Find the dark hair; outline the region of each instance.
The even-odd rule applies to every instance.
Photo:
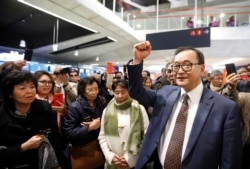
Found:
[[[79,74],[79,72],[77,68],[70,68],[70,70],[69,74],[73,72],[76,72],[78,76]]]
[[[151,78],[147,76],[148,77],[143,77],[143,84],[149,79],[151,82],[152,84],[152,79]]]
[[[223,75],[222,71],[218,70],[214,70],[210,73],[210,77],[213,78],[216,76],[221,75]]]
[[[85,93],[86,86],[89,85],[94,84],[92,83],[97,83],[99,90],[100,88],[100,84],[98,80],[93,76],[89,76],[85,77],[79,80],[77,88],[78,94],[79,95],[83,96],[83,93]]]
[[[149,71],[148,70],[144,70],[141,72],[146,72],[147,76],[149,76],[150,78],[151,75]]]
[[[181,52],[183,51],[190,50],[194,51],[196,53],[197,59],[199,64],[205,64],[204,57],[203,53],[197,49],[196,49],[192,47],[180,47],[178,48],[177,48],[175,52],[175,56]]]
[[[34,84],[37,89],[37,81],[35,77],[31,72],[27,71],[22,71],[14,70],[10,72],[2,79],[0,86],[0,91],[2,95],[3,101],[4,106],[8,108],[13,107],[14,103],[14,101],[12,97],[10,97],[13,93],[14,88],[15,86],[24,82],[30,82],[34,83]]]
[[[116,71],[118,72],[115,72],[115,76],[117,76],[117,74],[121,74],[122,77],[123,75],[124,74],[120,71]]]
[[[113,82],[112,87],[113,92],[118,86],[124,89],[127,89],[128,91],[128,84],[127,80],[123,79],[117,79],[117,80]]]
[[[35,72],[34,75],[37,81],[38,80],[42,77],[41,76],[45,75],[49,77],[50,81],[54,83],[52,83],[52,88],[50,92],[51,93],[53,94],[54,93],[54,89],[55,85],[52,75],[46,71],[42,70],[39,70]]]

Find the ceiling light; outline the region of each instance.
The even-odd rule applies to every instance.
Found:
[[[26,43],[25,40],[21,40],[19,46],[22,47],[26,47]]]
[[[79,52],[78,54],[78,50],[75,50],[74,55],[77,56],[78,56]]]
[[[97,55],[96,60],[97,61],[99,61],[99,57]]]
[[[225,16],[224,12],[223,14],[222,12],[220,15],[221,18]]]

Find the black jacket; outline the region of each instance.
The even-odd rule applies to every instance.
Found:
[[[23,152],[20,151],[21,144],[25,142],[33,136],[39,133],[39,131],[50,128],[52,131],[48,136],[49,141],[53,147],[58,159],[58,161],[61,165],[62,158],[61,147],[61,143],[58,131],[56,119],[56,115],[47,101],[39,100],[35,100],[31,105],[30,112],[26,117],[17,116],[14,112],[16,110],[7,110],[2,107],[0,109],[0,147],[1,145],[0,152],[0,169],[4,167],[8,167],[10,169],[14,168],[21,165],[28,165],[30,169],[38,168],[38,149],[34,149]]]
[[[99,134],[99,129],[92,131],[88,132],[88,126],[83,126],[80,124],[84,121],[87,122],[93,119],[98,118],[102,116],[102,113],[106,105],[106,100],[102,97],[98,96],[96,100],[96,108],[94,109],[90,107],[88,103],[84,97],[78,96],[76,100],[70,104],[68,108],[68,112],[64,119],[63,126],[64,135],[71,144],[74,145],[78,146],[83,145],[97,139]]]

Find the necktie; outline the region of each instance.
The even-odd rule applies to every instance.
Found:
[[[164,169],[181,169],[181,164],[182,150],[185,132],[186,122],[187,118],[188,102],[187,104],[188,96],[189,95],[185,94],[182,96],[184,97],[182,105],[176,120],[176,123],[171,137],[170,141],[165,158],[164,165]]]

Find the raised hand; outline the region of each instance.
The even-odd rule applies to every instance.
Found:
[[[134,55],[133,60],[133,64],[140,64],[143,59],[145,58],[149,55],[150,55],[152,49],[151,45],[149,41],[143,41],[145,42],[141,42],[134,45],[133,54]]]

